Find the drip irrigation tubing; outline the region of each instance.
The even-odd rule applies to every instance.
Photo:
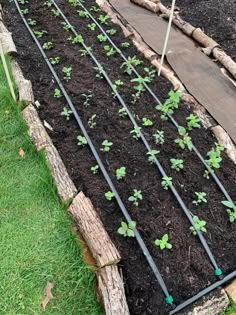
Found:
[[[219,267],[209,247],[205,238],[201,232],[197,230],[196,232],[201,243],[214,269],[214,274],[218,277],[222,278],[222,271]],[[122,97],[119,93],[113,86],[113,84],[105,70],[102,67],[102,74],[110,87],[122,106],[124,107],[128,115],[130,120],[135,128],[139,128],[139,127],[134,118],[128,107]],[[169,187],[175,197],[184,213],[192,226],[195,225],[191,214],[181,197],[176,189],[173,184]],[[54,0],[51,0],[57,10],[63,18],[65,22],[69,25],[71,30],[75,36],[79,35],[67,18],[61,10]],[[100,69],[101,65],[97,59],[82,40],[81,44],[88,53],[94,62]],[[163,177],[166,177],[167,175],[165,171],[156,156],[153,156],[153,161],[156,165],[159,171]],[[150,152],[151,148],[149,144],[141,131],[140,130],[139,134],[142,141],[148,152]]]
[[[216,174],[210,168],[197,148],[193,145],[193,150],[197,156],[211,175],[219,188],[224,195],[227,200],[233,203],[232,199],[229,195],[224,186]],[[78,0],[75,1],[84,9],[90,18],[98,27],[101,31],[106,37],[111,45],[113,46],[123,59],[126,63],[128,60],[126,57],[113,41],[100,24],[93,16],[87,8]],[[143,84],[146,89],[156,102],[160,105],[162,104],[159,99],[145,81]],[[174,119],[172,115],[168,114],[168,117],[176,128],[178,129],[180,127],[176,120]],[[130,66],[132,70],[138,78],[142,77],[133,65],[130,65]]]
[[[35,42],[47,65],[56,81],[62,92],[67,102],[71,109],[78,124],[87,141],[90,148],[109,186],[112,191],[119,206],[124,216],[128,223],[133,220],[130,216],[113,183],[104,165],[99,156],[95,147],[92,142],[76,109],[64,87],[57,74],[51,64],[39,42],[31,29],[21,11],[17,0],[14,0],[15,4],[20,15],[25,25],[31,36]],[[147,260],[149,265],[153,272],[166,298],[167,304],[173,305],[173,299],[171,295],[170,295],[163,279],[153,259],[142,238],[138,230],[135,227],[135,231],[134,229],[136,239],[143,253]]]

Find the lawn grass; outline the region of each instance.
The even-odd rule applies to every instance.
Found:
[[[220,315],[236,315],[236,304],[235,303],[231,303],[230,307],[227,309],[228,310],[224,312]]]
[[[93,285],[94,276],[83,261],[76,238],[70,230],[71,222],[64,208],[60,203],[43,155],[37,153],[28,136],[26,127],[21,117],[20,111],[12,99],[8,89],[3,69],[0,63],[0,251],[1,255],[0,264],[0,314],[7,315],[28,315],[32,314],[59,315],[96,315],[103,314],[97,302]],[[43,290],[48,280],[54,284],[52,292],[55,298],[47,304],[45,312],[42,308],[41,303],[43,296]],[[18,154],[20,147],[24,152],[23,158]]]

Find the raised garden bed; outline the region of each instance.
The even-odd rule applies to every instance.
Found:
[[[135,140],[130,133],[134,128],[127,116],[122,118],[118,112],[121,106],[104,79],[98,79],[94,64],[89,56],[85,56],[81,46],[73,44],[68,39],[72,35],[69,30],[65,30],[62,19],[54,8],[46,5],[30,2],[21,9],[28,8],[29,12],[26,16],[31,19],[33,31],[47,31],[39,40],[43,44],[51,42],[54,48],[45,50],[49,58],[59,57],[60,61],[55,68],[85,125],[94,144],[120,195],[131,215],[164,279],[167,286],[176,303],[180,303],[215,281],[214,271],[198,239],[191,232],[189,222],[169,189],[165,190],[161,184],[162,178],[156,166],[148,162],[147,151],[140,140]],[[61,114],[67,105],[63,97],[58,97],[57,87],[47,67],[18,15],[14,4],[3,1],[8,12],[9,28],[14,28],[14,39],[20,53],[19,62],[32,81],[36,98],[41,102],[39,113],[42,119],[47,121],[53,128],[50,135],[60,153],[67,168],[77,188],[83,190],[90,197],[110,235],[119,249],[123,258],[122,264],[126,291],[131,314],[164,314],[168,311],[163,294],[141,251],[133,238],[124,238],[116,232],[124,219],[114,199],[108,201],[105,196],[109,189],[101,173],[93,174],[91,168],[96,162],[87,145],[78,145],[77,136],[83,136],[71,114],[69,120]],[[118,53],[110,57],[106,56],[104,44],[96,38],[101,33],[96,27],[94,31],[87,27],[92,21],[82,15],[79,7],[70,6],[66,1],[60,1],[60,7],[78,33],[82,35],[87,46],[91,47],[92,51],[109,75],[113,83],[118,79],[124,83],[118,88],[152,148],[161,151],[157,156],[191,213],[206,221],[207,231],[204,235],[220,267],[226,275],[235,269],[236,254],[234,248],[236,234],[235,223],[230,223],[226,209],[221,203],[225,198],[212,179],[203,178],[204,167],[192,150],[182,149],[174,142],[178,137],[178,132],[171,122],[160,120],[160,112],[155,109],[156,103],[147,92],[142,93],[136,104],[132,104],[135,83],[130,82],[135,76],[126,74],[121,66],[123,62]],[[143,62],[137,69],[143,76],[147,74],[143,68],[151,65],[144,60],[131,43],[123,35],[119,28],[107,20],[103,27],[116,33],[111,37],[127,56],[135,56]],[[221,167],[215,171],[233,200],[236,201],[235,176],[235,166],[222,151]],[[215,140],[210,131],[203,128],[193,128],[189,133],[194,144],[205,158],[214,145]],[[169,82],[156,76],[149,85],[162,102],[166,100],[171,89]],[[180,125],[186,126],[186,117],[192,113],[187,104],[180,104],[173,115]],[[166,232],[173,247],[162,251],[154,244],[155,239],[160,239]],[[141,190],[142,198],[137,207],[128,200],[134,189]],[[197,206],[192,202],[196,197],[194,192],[206,192],[208,201]],[[171,168],[170,159],[183,159],[185,168],[178,172]],[[161,146],[155,143],[153,135],[157,129],[164,131],[165,142]],[[100,150],[104,139],[113,142],[112,148],[107,153]],[[126,176],[119,181],[116,176],[116,170],[121,167],[126,167]],[[65,80],[64,67],[71,68],[71,79]],[[152,121],[153,126],[143,126],[143,117]],[[94,7],[95,1],[86,1],[86,8]],[[92,10],[94,16],[98,18],[103,13]],[[129,47],[121,48],[124,42],[129,43]],[[92,129],[92,121],[97,123]]]

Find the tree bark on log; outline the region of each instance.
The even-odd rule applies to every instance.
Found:
[[[149,10],[155,13],[157,13],[159,10],[159,6],[158,4],[153,2],[149,0],[132,0],[130,1]]]
[[[119,253],[114,245],[111,240],[95,210],[90,200],[91,199],[86,198],[82,191],[74,199],[71,205],[68,210],[78,229],[80,233],[86,242],[89,247],[92,254],[96,261],[98,267],[101,268],[105,266],[116,264],[120,261],[121,258]]]
[[[19,95],[19,100],[20,102],[24,102],[28,105],[29,104],[34,103],[34,98],[31,81],[25,79],[20,67],[17,62],[13,60],[11,64],[12,72],[13,75],[16,83]]]
[[[123,282],[118,270],[118,266],[106,266],[97,272],[98,283],[98,287],[100,295],[101,295],[105,310],[106,315],[130,315],[129,311],[124,290]]]

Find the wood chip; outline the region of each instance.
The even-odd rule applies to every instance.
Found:
[[[43,309],[46,309],[47,304],[51,301],[50,300],[54,299],[54,296],[53,296],[51,291],[54,286],[52,283],[48,282],[47,283],[43,293],[45,297],[43,301],[41,302]]]

